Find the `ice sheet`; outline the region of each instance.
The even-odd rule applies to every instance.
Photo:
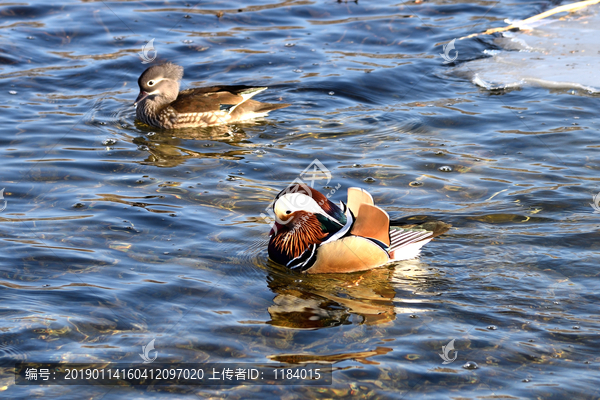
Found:
[[[468,77],[475,84],[490,90],[531,85],[535,85],[550,88],[569,88],[585,90],[591,92],[600,92],[600,6],[595,5],[573,14],[548,18],[529,26],[523,25],[519,32],[505,32],[494,41],[502,50],[485,51],[492,57],[464,63],[456,68],[454,72]]]

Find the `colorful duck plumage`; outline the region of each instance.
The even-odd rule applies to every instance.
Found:
[[[276,198],[273,208],[277,221],[272,229],[268,248],[269,256],[275,262],[285,265],[291,269],[305,273],[341,273],[361,271],[378,267],[391,261],[404,260],[414,258],[418,255],[422,246],[450,229],[450,225],[438,221],[419,226],[391,226],[388,214],[374,204],[372,196],[365,190],[358,188],[348,188],[348,204],[340,202],[339,206],[332,202],[325,196],[316,190],[305,186],[296,185],[281,192]]]

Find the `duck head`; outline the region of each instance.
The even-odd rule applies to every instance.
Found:
[[[276,222],[270,234],[269,252],[270,258],[279,263],[285,265],[291,260],[301,255],[310,245],[322,243],[345,226],[347,218],[343,210],[319,192],[311,188],[304,187],[299,190],[291,192],[287,189],[281,192],[277,197],[273,205],[273,211],[276,217]]]
[[[138,81],[140,92],[134,104],[136,106],[143,102],[149,102],[152,106],[159,107],[163,105],[169,104],[176,100],[179,92],[180,82],[183,76],[183,67],[177,65],[172,63],[167,63],[150,67],[143,72]]]

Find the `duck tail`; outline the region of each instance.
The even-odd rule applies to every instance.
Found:
[[[279,103],[264,103],[254,100],[248,99],[241,103],[231,110],[230,114],[233,120],[240,120],[249,119],[266,116],[269,112],[289,106],[291,104]]]
[[[451,225],[440,221],[429,221],[422,224],[414,225],[405,225],[401,227],[393,226],[390,229],[390,234],[391,244],[389,250],[390,258],[394,260],[404,260],[414,258],[418,255],[422,246],[430,242],[432,239],[445,233],[451,228]]]

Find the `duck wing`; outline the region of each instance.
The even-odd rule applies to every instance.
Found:
[[[390,246],[390,230],[389,217],[387,213],[379,207],[365,203],[361,203],[353,226],[351,230],[351,234],[354,235],[377,240],[386,246]]]
[[[294,270],[311,274],[332,273],[348,273],[367,270],[386,264],[390,259],[387,252],[377,243],[370,239],[351,235],[335,241],[322,244],[321,246],[313,245],[308,248],[300,257],[291,261],[287,266]]]
[[[214,86],[212,87],[198,88],[188,89],[180,92],[177,98],[170,106],[179,113],[196,113],[225,111],[229,113],[233,112],[237,106],[245,102],[255,95],[267,89],[267,87],[229,86]]]
[[[363,204],[368,204],[374,207],[374,202],[372,196],[365,190],[361,188],[355,187],[350,187],[347,192],[348,200],[347,206],[358,219],[360,206]]]

